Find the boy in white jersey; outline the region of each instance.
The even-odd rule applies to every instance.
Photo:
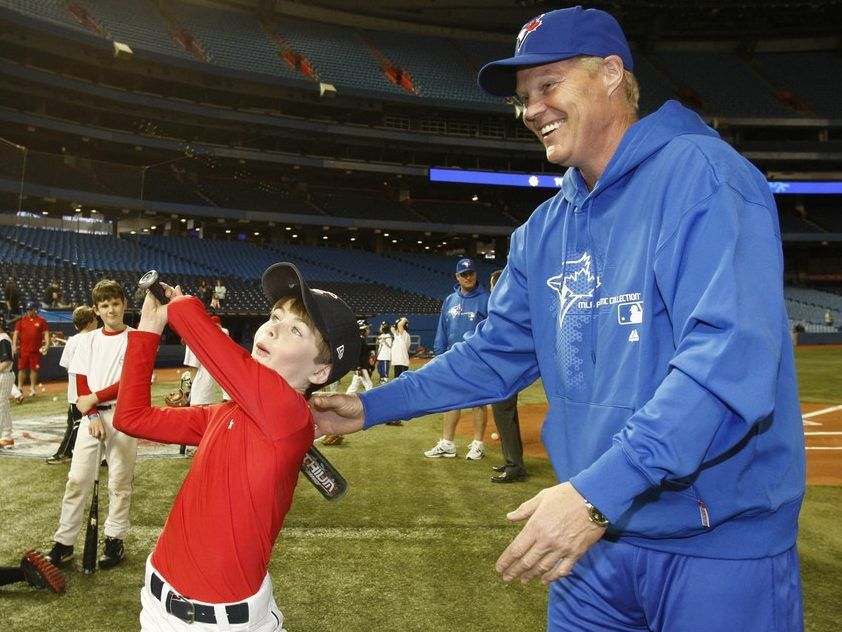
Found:
[[[136,460],[137,440],[114,429],[112,421],[129,328],[123,322],[127,298],[118,282],[103,279],[94,286],[92,293],[94,311],[103,323],[103,327],[82,335],[68,370],[76,378],[77,394],[76,408],[84,415],[79,429],[62,504],[59,525],[49,557],[53,564],[60,565],[72,559],[76,540],[81,529],[88,495],[99,463],[97,459],[98,442],[103,441],[103,453],[109,465],[108,485],[109,491],[108,515],[104,527],[105,541],[104,554],[99,560],[99,568],[106,569],[115,566],[124,558],[123,542],[129,530],[133,474]]]
[[[75,406],[77,397],[76,380],[75,375],[68,371],[68,386],[67,390],[68,404],[67,425],[65,434],[60,445],[55,453],[46,459],[47,464],[58,464],[71,460],[78,430],[82,415]],[[92,331],[97,328],[98,323],[96,315],[91,307],[82,304],[73,310],[73,323],[79,333],[68,338],[58,364],[66,370],[69,368],[82,334]]]
[[[190,406],[202,406],[217,403],[219,391],[219,387],[216,381],[193,352],[189,346],[185,346],[185,354],[183,362],[185,366],[195,368],[197,372],[193,375],[190,393]],[[213,315],[211,319],[227,336],[229,334],[228,330],[222,327],[220,317]],[[229,401],[230,398],[224,390],[221,392],[223,401]]]

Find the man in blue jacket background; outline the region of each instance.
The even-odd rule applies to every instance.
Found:
[[[503,399],[541,377],[549,405],[541,436],[560,484],[544,490],[507,515],[510,520],[528,522],[496,563],[505,581],[541,579],[549,584],[548,630],[803,630],[796,522],[805,489],[805,450],[794,364],[783,297],[783,258],[776,204],[764,176],[692,112],[673,100],[642,120],[637,115],[638,89],[629,45],[617,21],[604,11],[574,7],[539,15],[521,28],[513,57],[485,65],[477,81],[489,94],[514,97],[523,109],[523,121],[545,147],[548,162],[567,167],[560,192],[539,207],[513,235],[508,262],[489,304],[489,315],[473,335],[407,378],[357,397],[314,398],[319,433],[351,432],[392,419]]]
[[[453,292],[443,302],[434,345],[434,352],[436,356],[442,355],[455,344],[462,341],[475,330],[479,323],[487,317],[489,293],[479,282],[474,259],[462,258],[457,263],[455,269],[456,285]],[[457,455],[454,441],[455,431],[462,411],[457,409],[444,412],[442,437],[433,448],[424,452],[427,458],[453,458]],[[473,440],[466,455],[466,460],[479,460],[484,457],[485,449],[483,438],[487,423],[487,410],[485,406],[476,406],[472,408],[473,422]]]

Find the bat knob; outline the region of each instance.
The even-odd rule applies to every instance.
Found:
[[[142,276],[138,283],[138,288],[151,292],[156,299],[163,305],[168,303],[170,299],[165,295],[164,290],[159,281],[159,273],[155,270],[151,270]]]
[[[139,279],[138,285],[141,289],[148,290],[154,283],[158,282],[159,278],[159,273],[155,270],[150,270]]]

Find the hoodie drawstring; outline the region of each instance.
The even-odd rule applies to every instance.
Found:
[[[593,266],[594,282],[594,288],[591,302],[590,325],[591,358],[594,365],[596,364],[596,321],[597,311],[596,307],[597,299],[597,292],[599,281],[599,266],[591,231],[592,200],[589,195],[587,202],[588,206],[586,213],[586,227],[588,242],[590,247]]]

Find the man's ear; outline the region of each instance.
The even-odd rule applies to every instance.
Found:
[[[613,96],[622,84],[624,73],[624,65],[622,59],[616,55],[611,55],[603,59],[603,75],[605,79],[605,83],[609,96]]]
[[[332,368],[332,364],[327,364],[325,365],[317,365],[316,369],[310,374],[309,379],[310,383],[316,385],[323,385],[328,379]]]

